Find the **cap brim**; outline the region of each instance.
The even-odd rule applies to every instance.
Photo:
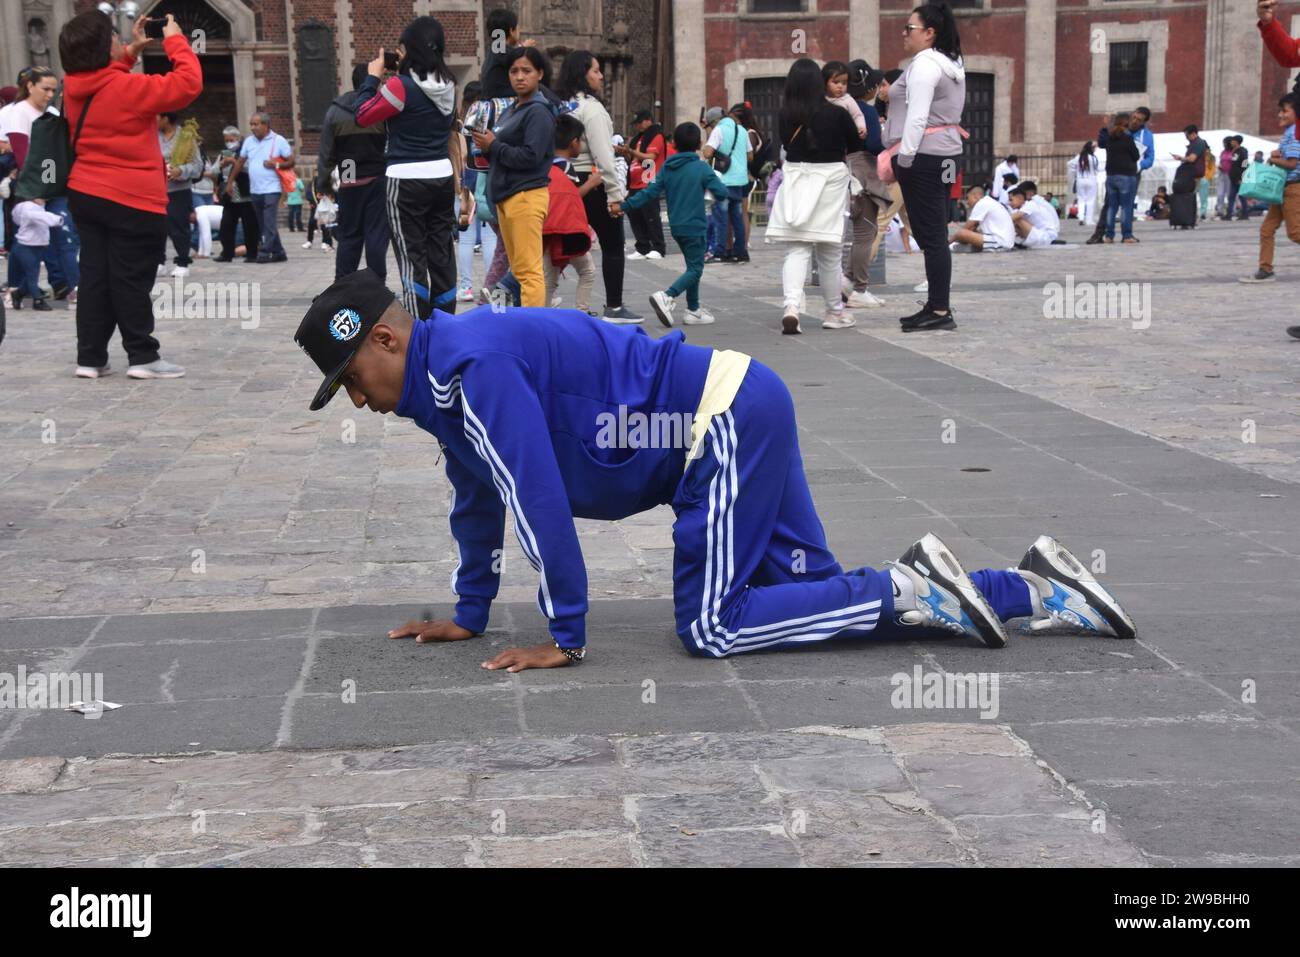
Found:
[[[309,411],[318,411],[331,401],[339,388],[339,381],[355,354],[355,350],[325,378],[309,407]]]

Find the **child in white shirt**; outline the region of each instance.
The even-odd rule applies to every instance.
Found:
[[[63,227],[64,216],[45,211],[45,199],[22,200],[14,206],[12,215],[16,228],[14,249],[9,253],[17,258],[21,285],[11,293],[13,309],[21,309],[22,298],[31,296],[33,309],[49,312],[52,308],[41,292],[39,282],[40,268],[50,241],[50,227]]]

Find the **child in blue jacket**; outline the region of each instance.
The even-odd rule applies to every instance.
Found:
[[[416,321],[369,269],[344,276],[314,299],[294,338],[326,376],[310,407],[318,411],[342,387],[356,406],[411,419],[440,442],[454,494],[448,516],[459,559],[450,585],[457,598],[452,620],[409,622],[388,635],[427,641],[465,640],[485,631],[498,586],[507,515],[539,580],[538,601],[553,640],[502,652],[482,666],[511,671],[581,662],[586,647],[587,580],[574,517],[616,520],[666,503],[673,506],[675,631],[690,654],[715,657],[843,637],[875,638],[929,630],[970,636],[993,648],[1007,643],[1004,620],[1031,615],[1036,632],[1064,623],[1102,635],[1135,638],[1133,623],[1106,590],[1054,538],[1040,536],[1016,570],[966,572],[938,538],[927,534],[888,569],[843,569],[830,552],[802,469],[792,397],[776,373],[744,354],[689,345],[678,330],[656,340],[637,329],[615,327],[578,310],[480,307],[460,316],[435,311],[428,320]]]
[[[671,235],[683,252],[687,270],[666,290],[654,293],[650,298],[651,306],[662,323],[670,328],[675,323],[672,314],[676,298],[685,291],[687,298],[686,324],[708,324],[714,322],[713,315],[699,306],[699,283],[703,273],[707,229],[704,194],[707,189],[722,201],[728,198],[727,188],[711,167],[698,156],[702,133],[696,124],[687,122],[678,126],[674,132],[674,143],[678,150],[663,166],[648,186],[635,192],[620,205],[623,210],[633,210],[657,200],[660,195],[666,193]]]

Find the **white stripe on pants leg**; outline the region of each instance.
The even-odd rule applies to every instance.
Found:
[[[418,298],[414,291],[411,275],[411,267],[401,226],[401,216],[399,203],[401,179],[387,176],[387,187],[386,203],[393,249],[401,284],[401,292],[400,297],[404,306],[412,317],[417,319],[424,318],[418,315]]]

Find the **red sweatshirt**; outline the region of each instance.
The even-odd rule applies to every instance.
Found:
[[[1257,23],[1265,45],[1278,63],[1287,68],[1293,68],[1300,67],[1300,38],[1291,38],[1275,16],[1267,25]]]
[[[157,115],[162,112],[179,111],[190,105],[203,89],[200,64],[184,35],[164,38],[163,47],[171,61],[173,70],[165,74],[130,73],[134,60],[129,54],[99,70],[66,75],[64,106],[70,136],[74,136],[87,97],[96,92],[78,141],[75,162],[69,177],[69,189],[152,213],[167,212],[166,174],[158,139]]]

